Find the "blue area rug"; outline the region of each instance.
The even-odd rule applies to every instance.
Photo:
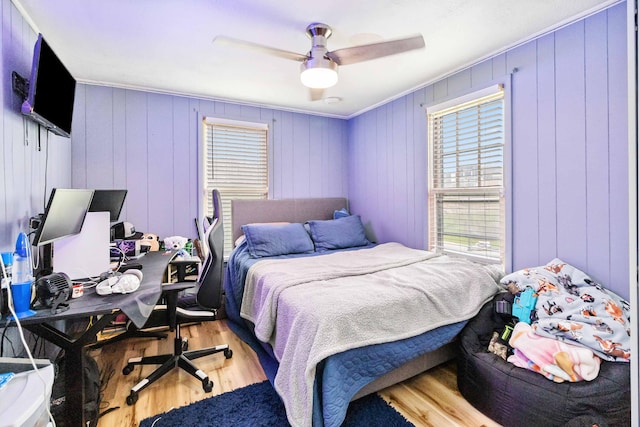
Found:
[[[196,402],[144,420],[140,423],[140,427],[147,427],[178,426],[182,427],[201,426],[265,427],[282,426],[289,426],[286,416],[283,403],[271,385],[269,381],[259,383]],[[409,427],[414,426],[376,394],[372,394],[351,403],[343,427]]]

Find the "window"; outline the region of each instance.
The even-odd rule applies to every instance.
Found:
[[[231,228],[231,199],[265,199],[268,195],[268,165],[267,146],[268,128],[266,124],[231,121],[218,119],[206,118],[204,122],[204,192],[205,196],[203,209],[205,216],[211,216],[213,212],[211,196],[211,190],[217,188],[220,192],[222,203],[223,219],[225,235],[225,256],[229,255],[233,247]]]
[[[427,110],[429,135],[430,177],[429,210],[430,214],[429,241],[430,249],[441,253],[456,254],[491,263],[504,263],[505,253],[504,151],[505,141],[504,96],[502,86],[495,86],[489,89]]]

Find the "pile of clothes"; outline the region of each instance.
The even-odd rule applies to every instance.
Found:
[[[628,362],[630,358],[630,307],[629,303],[593,280],[583,272],[559,259],[555,259],[544,266],[520,270],[504,277],[500,282],[511,292],[513,305],[519,313],[505,333],[495,333],[489,345],[489,350],[517,366],[537,372],[556,382],[585,380],[590,381],[597,377],[601,359],[618,362]],[[519,296],[532,292],[536,300],[527,316],[521,316],[522,307],[519,303]],[[529,299],[522,298],[526,303],[530,303]]]

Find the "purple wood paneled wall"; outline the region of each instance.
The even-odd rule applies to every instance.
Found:
[[[194,218],[198,217],[198,188],[199,148],[202,138],[202,117],[213,117],[269,124],[270,194],[272,198],[347,196],[347,122],[343,120],[185,97],[100,86],[78,85],[72,142],[72,186],[80,188],[127,188],[129,192],[121,218],[134,224],[137,230],[157,234],[162,237],[177,235],[195,237]]]
[[[425,248],[427,244],[428,217],[427,208],[427,130],[425,106],[482,86],[513,71],[511,96],[512,108],[512,193],[512,269],[543,265],[556,256],[580,268],[611,289],[628,298],[628,169],[626,55],[626,5],[622,3],[538,39],[522,45],[350,120],[348,132],[349,146],[349,194],[352,210],[362,215],[364,221],[371,225],[379,241],[400,241],[412,247]]]
[[[346,122],[339,120],[270,109],[114,88],[78,85],[72,140],[41,132],[42,151],[37,150],[38,128],[19,114],[20,101],[11,91],[9,76],[13,70],[28,76],[35,35],[11,2],[3,2],[0,11],[2,18],[2,163],[0,209],[0,249],[8,250],[29,216],[42,212],[45,199],[52,187],[128,188],[130,192],[122,217],[134,223],[140,231],[151,231],[163,236],[175,234],[193,235],[192,219],[198,214],[198,150],[203,115],[270,124],[271,194],[273,198],[327,196],[349,196],[353,211],[360,213],[381,241],[396,240],[413,247],[426,247],[428,219],[426,208],[427,184],[427,155],[425,105],[443,100],[519,69],[512,77],[512,134],[513,268],[543,264],[557,256],[583,269],[620,294],[628,296],[627,162],[626,65],[625,4],[619,5],[474,66]]]
[[[22,231],[28,232],[28,218],[44,211],[45,202],[52,187],[71,187],[71,143],[69,139],[57,136],[40,129],[35,123],[25,119],[20,112],[22,100],[12,91],[11,76],[13,71],[29,79],[34,46],[37,36],[11,1],[2,1],[0,8],[1,29],[0,36],[1,77],[0,88],[0,164],[2,168],[0,177],[0,251],[13,251],[18,233]]]

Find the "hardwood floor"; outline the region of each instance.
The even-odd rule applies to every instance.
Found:
[[[212,393],[204,393],[200,382],[181,370],[175,369],[139,394],[139,399],[135,405],[129,407],[125,402],[131,387],[151,372],[156,366],[136,367],[132,373],[126,376],[121,373],[129,357],[159,354],[171,352],[173,344],[172,335],[167,339],[129,339],[90,351],[91,356],[95,357],[107,382],[102,395],[102,411],[112,408],[119,408],[102,416],[97,427],[136,426],[145,418],[209,397],[227,392],[266,379],[254,352],[229,329],[225,320],[182,327],[182,335],[189,337],[189,348],[193,349],[227,343],[233,351],[233,357],[227,360],[221,353],[196,360],[196,365],[208,374],[214,385]],[[459,394],[456,384],[455,363],[448,362],[427,372],[381,391],[380,395],[389,402],[410,421],[417,426],[432,426],[499,427],[496,423],[477,411]]]

